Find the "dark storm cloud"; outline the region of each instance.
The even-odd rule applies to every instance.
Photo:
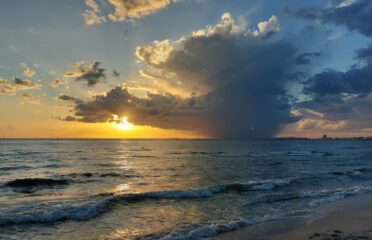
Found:
[[[76,81],[84,81],[86,82],[88,87],[90,87],[94,86],[98,83],[102,82],[106,80],[106,69],[100,67],[100,62],[96,61],[93,62],[93,63],[89,65],[84,63],[85,62],[79,62],[72,65],[73,69],[73,70],[69,71],[64,74],[65,77],[70,78],[75,78]]]
[[[314,76],[308,80],[305,84],[304,93],[316,95],[320,96],[331,95],[335,95],[344,93],[347,94],[366,94],[372,92],[372,45],[368,47],[361,49],[356,52],[356,60],[360,61],[360,63],[353,66],[347,71],[345,72],[329,69]]]
[[[136,53],[138,59],[145,63],[146,67],[143,71],[148,78],[155,79],[160,86],[166,86],[166,90],[177,92],[182,91],[188,93],[190,97],[181,97],[176,94],[148,94],[146,98],[139,98],[130,93],[124,88],[116,87],[104,95],[96,96],[93,100],[75,103],[75,116],[79,121],[88,122],[100,122],[113,121],[113,115],[128,116],[130,122],[140,125],[147,125],[163,128],[193,130],[215,137],[228,138],[245,138],[268,137],[272,136],[278,132],[282,125],[296,120],[290,113],[289,99],[285,87],[288,75],[294,68],[295,49],[290,42],[265,38],[268,32],[279,30],[277,17],[273,16],[269,21],[259,23],[258,30],[254,31],[243,29],[234,22],[230,14],[224,14],[220,23],[214,26],[194,32],[191,36],[185,36],[176,41],[156,41],[151,44],[138,47]]]
[[[372,103],[372,46],[361,49],[356,52],[356,59],[360,62],[352,66],[349,70],[344,72],[328,69],[308,79],[304,84],[303,93],[311,97],[311,100],[305,101],[300,104],[302,107],[315,110],[324,114],[327,119],[334,120],[347,120],[351,122],[350,127],[372,127],[370,119],[372,119],[372,113],[371,109]]]
[[[301,54],[296,57],[295,61],[297,65],[307,65],[311,63],[311,58],[316,57],[322,56],[321,55],[321,53],[317,52],[306,52]]]
[[[323,23],[333,23],[337,25],[344,25],[351,31],[355,30],[366,36],[372,36],[372,1],[368,0],[346,0],[342,1],[338,1],[331,7],[323,9],[317,8],[309,8],[300,10],[295,14],[299,17],[307,19],[315,19],[319,20]]]

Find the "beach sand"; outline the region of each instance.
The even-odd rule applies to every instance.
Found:
[[[364,239],[372,239],[372,194],[368,194],[358,197],[354,197],[336,202],[327,204],[318,208],[315,214],[306,217],[286,219],[278,221],[273,221],[268,223],[255,225],[238,231],[223,234],[215,238],[219,240],[292,240],[310,239],[317,240],[323,240]]]

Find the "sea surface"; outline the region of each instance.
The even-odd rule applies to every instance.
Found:
[[[214,237],[225,232],[264,222],[310,214],[321,204],[372,192],[372,142],[363,141],[299,140],[228,141],[218,140],[26,140],[4,139],[0,141],[0,239],[200,239]]]

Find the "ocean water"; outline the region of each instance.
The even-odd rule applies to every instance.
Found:
[[[362,141],[295,140],[235,141],[209,140],[6,140],[0,140],[0,239],[202,239],[255,224],[285,218],[310,214],[319,205],[362,194],[372,192],[372,142]]]

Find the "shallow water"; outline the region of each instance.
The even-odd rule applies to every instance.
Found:
[[[0,239],[196,239],[208,237],[250,225],[282,218],[308,214],[318,205],[372,191],[372,142],[362,141],[302,141],[296,140],[280,141],[276,140],[258,141],[186,140],[0,140]]]

